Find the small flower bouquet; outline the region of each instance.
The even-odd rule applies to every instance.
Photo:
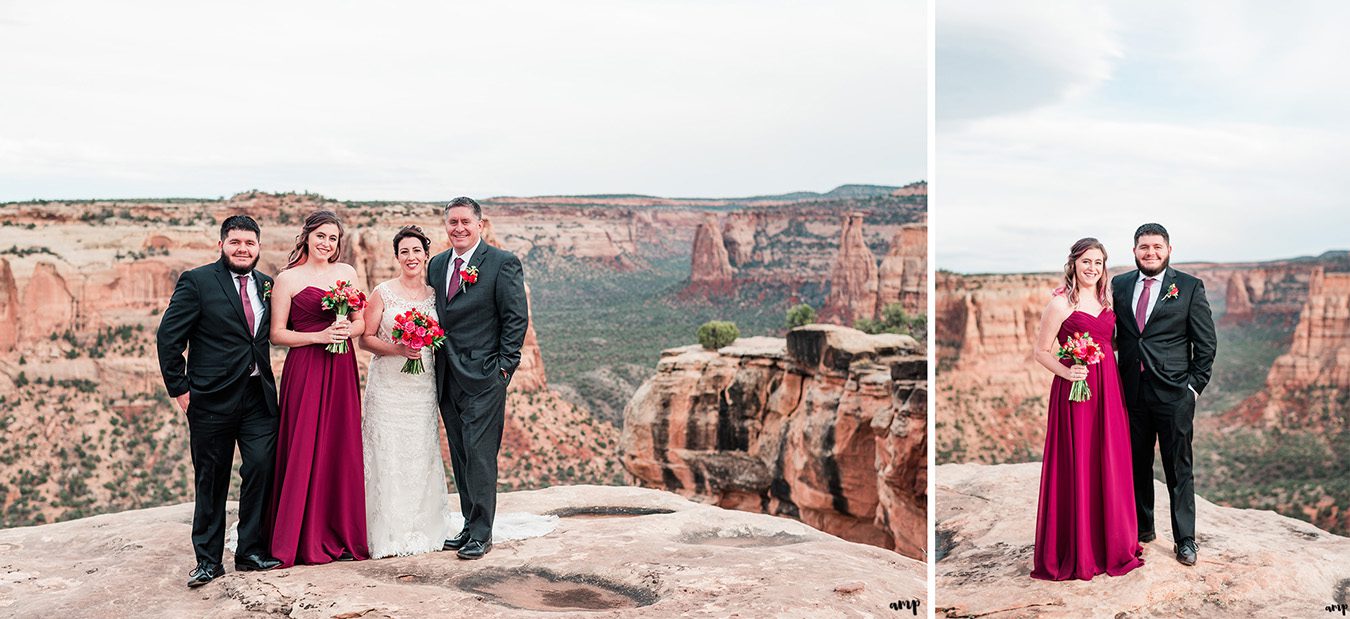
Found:
[[[1101,362],[1105,355],[1100,345],[1095,342],[1090,334],[1085,332],[1072,334],[1059,349],[1056,354],[1059,359],[1071,359],[1075,365],[1093,365]],[[1091,392],[1085,380],[1073,381],[1069,398],[1073,402],[1082,402],[1091,399]]]
[[[350,313],[363,310],[367,303],[366,295],[345,281],[340,280],[321,297],[321,303],[324,308],[333,311],[338,319],[345,319]],[[328,352],[340,354],[348,352],[348,342],[344,341],[330,344],[325,348]]]
[[[392,336],[395,343],[399,343],[418,351],[424,348],[429,348],[434,351],[442,346],[446,339],[443,330],[435,320],[415,310],[410,310],[394,318],[395,326],[392,331]],[[422,358],[407,360],[402,368],[402,372],[412,374],[420,374],[425,371]]]

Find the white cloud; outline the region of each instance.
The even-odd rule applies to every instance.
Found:
[[[938,267],[965,272],[1057,270],[1074,239],[1095,235],[1106,243],[1115,264],[1130,265],[1129,248],[1135,226],[1148,221],[1161,222],[1171,230],[1177,260],[1263,260],[1314,254],[1348,247],[1342,235],[1350,220],[1344,197],[1350,190],[1341,169],[1350,151],[1350,128],[1342,115],[1327,115],[1328,101],[1343,101],[1350,88],[1344,77],[1311,80],[1325,61],[1344,56],[1347,44],[1329,34],[1316,10],[1258,9],[1248,3],[1226,13],[1212,5],[1169,13],[1157,3],[1114,3],[1110,6],[1120,53],[1109,77],[1075,96],[1043,101],[1032,107],[1012,105],[987,109],[981,117],[938,124],[934,217]],[[1007,80],[1036,82],[1040,65],[1023,65]],[[1273,93],[1266,83],[1287,82],[1290,88]],[[1018,28],[1025,37],[1038,38],[1039,30]],[[1099,60],[1083,58],[1084,73]]]
[[[392,5],[315,1],[292,3],[241,2],[214,5],[168,2],[121,4],[66,1],[0,4],[0,78],[10,95],[0,99],[0,199],[228,193],[268,182],[264,189],[307,189],[346,199],[436,198],[451,194],[638,192],[689,195],[729,195],[805,189],[825,190],[843,182],[905,182],[925,176],[925,9],[922,1],[833,3],[541,1],[510,4],[417,2]]]

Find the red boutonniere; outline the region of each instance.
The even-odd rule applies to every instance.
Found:
[[[1169,300],[1178,298],[1179,294],[1178,288],[1175,283],[1174,283],[1169,286],[1167,293],[1164,295],[1163,300]]]
[[[479,272],[476,266],[471,266],[466,269],[461,271],[461,292],[465,292],[468,286],[474,284],[478,281]]]
[[[264,302],[268,301],[270,298],[272,290],[272,281],[263,281],[262,299]]]

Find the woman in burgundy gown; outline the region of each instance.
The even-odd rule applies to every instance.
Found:
[[[353,349],[340,354],[330,353],[324,347],[364,331],[361,311],[342,321],[321,305],[321,297],[338,281],[355,281],[355,268],[337,261],[344,232],[341,223],[331,211],[319,211],[308,216],[286,269],[276,277],[272,298],[271,342],[290,347],[284,364],[279,391],[280,416],[272,509],[271,553],[287,567],[297,564],[319,564],[337,560],[369,558],[366,526],[359,384]]]
[[[1142,564],[1134,506],[1129,428],[1113,348],[1114,318],[1105,273],[1106,251],[1096,239],[1084,238],[1073,245],[1065,269],[1064,285],[1056,291],[1043,315],[1034,353],[1036,360],[1055,374],[1050,395],[1035,538],[1033,578],[1048,580],[1091,579],[1098,574],[1121,576]],[[1084,366],[1056,358],[1055,352],[1066,339],[1079,332],[1088,332],[1105,353],[1101,363]],[[1092,393],[1089,400],[1073,403],[1069,397],[1073,380],[1085,379]]]

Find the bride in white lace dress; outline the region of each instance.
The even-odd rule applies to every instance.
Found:
[[[440,551],[452,524],[438,428],[439,412],[436,395],[432,350],[425,348],[419,353],[392,341],[394,318],[412,308],[435,318],[434,290],[424,283],[429,242],[419,227],[409,226],[399,231],[394,240],[401,277],[378,284],[371,293],[366,311],[366,331],[359,343],[375,355],[370,363],[363,405],[362,432],[369,548],[372,558]],[[400,371],[405,362],[420,356],[426,372],[414,375]]]

